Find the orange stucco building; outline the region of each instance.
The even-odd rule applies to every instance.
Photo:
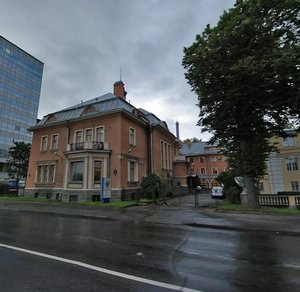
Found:
[[[188,184],[187,177],[190,176],[197,176],[200,180],[200,184],[208,188],[218,185],[216,178],[220,173],[226,171],[228,165],[224,156],[216,145],[211,145],[206,142],[200,141],[195,142],[191,142],[183,143],[180,150],[180,155],[174,159],[174,181],[180,185],[185,186]]]
[[[173,159],[178,153],[178,143],[176,137],[169,131],[166,123],[144,109],[138,109],[126,101],[126,93],[123,81],[119,81],[114,84],[114,94],[109,93],[68,108],[47,115],[36,125],[30,128],[33,133],[32,146],[26,183],[25,195],[32,196],[45,196],[52,199],[60,199],[64,201],[76,200],[83,201],[96,199],[99,195],[102,177],[109,178],[112,195],[111,200],[128,199],[135,199],[139,194],[141,179],[152,172],[163,178],[172,178]]]

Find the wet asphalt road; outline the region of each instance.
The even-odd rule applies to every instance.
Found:
[[[84,267],[60,261],[5,248],[0,246],[0,291],[173,291],[162,286],[149,284],[148,279],[202,291],[300,291],[300,237],[256,231],[234,231],[192,227],[145,223],[134,223],[118,221],[61,217],[44,214],[25,213],[0,209],[0,243],[63,258],[122,273],[123,277],[107,274]],[[143,278],[144,282],[126,279],[127,274]]]

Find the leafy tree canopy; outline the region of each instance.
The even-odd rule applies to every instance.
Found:
[[[186,77],[194,92],[198,95],[200,112],[199,126],[213,134],[212,142],[218,143],[225,151],[230,163],[243,175],[248,194],[248,202],[250,206],[257,207],[255,181],[264,174],[266,157],[274,148],[269,142],[269,138],[275,135],[284,135],[284,130],[292,117],[295,129],[299,127],[300,99],[299,95],[300,65],[300,21],[300,0],[237,0],[234,7],[222,15],[217,25],[213,29],[208,25],[202,34],[196,36],[196,41],[189,47],[184,49],[183,65],[186,70]]]
[[[31,147],[31,144],[22,142],[14,142],[14,146],[10,147],[8,154],[8,159],[5,168],[9,175],[15,178],[16,178],[18,182],[20,178],[25,177],[26,177],[28,168],[29,159]]]

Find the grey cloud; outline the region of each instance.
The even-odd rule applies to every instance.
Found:
[[[189,124],[181,123],[181,137],[199,136],[200,130],[196,125],[198,116],[195,106],[197,99],[195,95],[190,92],[189,86],[184,78],[184,71],[181,65],[183,53],[183,47],[191,45],[197,33],[201,33],[207,23],[215,24],[223,10],[233,6],[234,0],[149,0],[145,1],[135,0],[53,0],[49,1],[31,0],[13,0],[7,1],[1,0],[0,20],[1,34],[5,37],[45,63],[39,116],[55,111],[78,102],[82,99],[88,99],[112,91],[112,85],[119,77],[120,68],[122,68],[122,78],[128,91],[128,95],[132,102],[143,103],[143,100],[153,100],[159,96],[162,100],[163,104],[178,105],[176,113],[172,112],[166,108],[162,116],[169,123],[169,127],[172,131],[180,111],[184,114],[191,111],[195,114],[194,121]]]

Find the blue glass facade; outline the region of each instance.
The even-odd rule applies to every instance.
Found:
[[[40,97],[43,69],[43,63],[27,53],[4,38],[0,35],[0,180],[4,175],[3,170],[3,166],[7,158],[8,149],[13,145],[13,141],[31,143],[32,137],[32,133],[26,129],[36,124]]]

